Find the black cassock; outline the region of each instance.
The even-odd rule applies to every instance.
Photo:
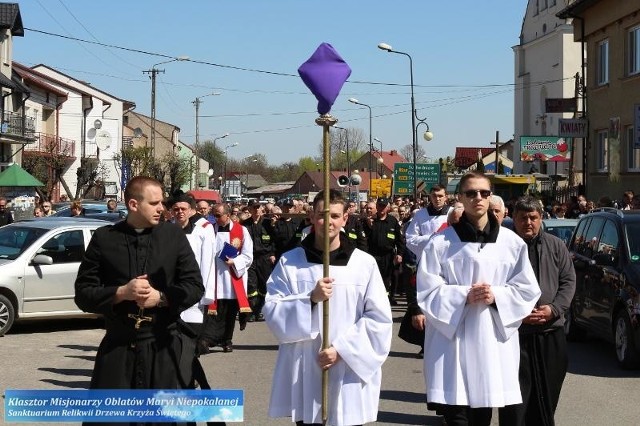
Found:
[[[172,223],[164,223],[138,232],[125,222],[98,229],[94,234],[81,264],[75,286],[75,302],[83,311],[101,314],[105,317],[106,333],[97,352],[91,383],[91,389],[185,389],[191,380],[191,369],[195,348],[192,338],[186,335],[179,319],[179,313],[201,300],[204,292],[200,271],[192,250],[183,231]],[[142,314],[152,320],[141,322],[139,330],[135,328],[136,320],[130,317],[141,313],[134,301],[124,301],[114,305],[112,301],[118,287],[144,273],[153,287],[165,293],[169,307],[145,309]]]

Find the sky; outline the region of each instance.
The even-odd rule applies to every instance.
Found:
[[[199,142],[230,134],[216,143],[222,148],[238,143],[227,150],[229,158],[241,160],[257,153],[265,154],[270,166],[294,161],[305,156],[318,156],[323,131],[315,123],[317,102],[296,72],[322,42],[330,43],[353,70],[330,111],[341,127],[360,129],[368,140],[369,128],[369,109],[347,102],[351,97],[372,107],[372,136],[382,141],[383,150],[400,149],[412,142],[410,71],[409,57],[377,49],[381,41],[411,56],[413,64],[414,92],[419,118],[424,118],[435,138],[431,141],[417,140],[431,158],[453,156],[457,147],[488,147],[499,130],[501,142],[514,137],[514,47],[518,42],[527,0],[393,0],[342,1],[270,0],[192,0],[184,1],[128,0],[89,1],[85,0],[18,0],[26,35],[14,38],[13,60],[28,66],[43,63],[121,99],[135,102],[137,112],[151,115],[151,82],[147,71],[159,63],[187,55],[190,60],[159,64],[156,85],[156,118],[180,127],[180,140],[191,145],[196,139],[194,99],[199,98]],[[422,134],[427,126],[421,125],[418,132]]]

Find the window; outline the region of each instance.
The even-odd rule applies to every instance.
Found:
[[[627,171],[640,171],[640,147],[635,148],[634,130],[634,126],[627,126],[625,129],[625,133],[627,144]]]
[[[556,0],[548,0],[548,6],[551,7],[556,5]]]
[[[597,250],[597,254],[607,256],[608,263],[613,264],[617,263],[619,246],[619,238],[617,229],[615,223],[610,220],[606,220],[600,239]]]
[[[608,169],[608,131],[600,131],[597,133],[596,144],[596,160],[597,162],[596,167],[596,171],[601,172],[606,172]]]
[[[598,43],[597,50],[597,85],[604,85],[609,83],[609,47],[608,40],[604,40]]]
[[[627,58],[628,64],[627,70],[629,75],[634,75],[640,73],[640,25],[629,30],[628,37],[628,54]]]
[[[81,262],[85,250],[83,232],[79,230],[64,232],[53,237],[43,244],[38,253],[52,258],[54,264]]]
[[[594,253],[598,247],[599,241],[600,232],[602,228],[604,223],[604,219],[600,217],[594,217],[591,221],[587,230],[584,236],[584,245],[582,246],[583,250],[581,254],[587,257],[591,257]]]

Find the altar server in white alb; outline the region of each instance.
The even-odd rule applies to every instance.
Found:
[[[460,182],[460,191],[464,212],[459,222],[434,235],[427,243],[419,264],[417,279],[418,303],[426,317],[424,365],[428,401],[436,406],[439,413],[443,414],[448,425],[490,425],[492,408],[522,403],[518,375],[520,355],[518,329],[523,319],[529,315],[541,293],[528,257],[527,245],[513,232],[499,225],[494,215],[489,213],[490,181],[482,173],[472,172],[463,176]]]
[[[194,325],[195,330],[199,333],[209,304],[214,300],[215,281],[214,262],[215,257],[214,253],[215,237],[214,226],[205,218],[196,212],[195,208],[196,204],[194,199],[186,194],[179,194],[173,198],[171,208],[176,224],[183,229],[196,258],[201,274],[205,288],[205,293],[200,302],[187,309],[180,314],[182,321]]]
[[[330,277],[323,277],[322,255],[324,246],[323,191],[314,198],[312,215],[313,233],[303,240],[301,246],[282,255],[267,283],[268,292],[263,310],[267,324],[280,343],[274,372],[269,412],[270,417],[290,417],[299,424],[322,424],[321,401],[321,378],[323,370],[329,369],[328,402],[328,425],[358,425],[375,421],[377,417],[383,364],[390,350],[392,334],[392,318],[390,304],[376,262],[372,256],[354,247],[340,231],[347,220],[346,204],[341,192],[330,190]],[[329,332],[330,348],[321,351],[323,300],[329,300],[330,309]]]

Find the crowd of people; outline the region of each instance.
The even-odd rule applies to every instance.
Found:
[[[420,347],[418,356],[423,359],[428,407],[444,417],[447,425],[490,425],[493,408],[499,408],[500,425],[552,425],[568,363],[563,323],[575,289],[575,273],[565,243],[541,230],[543,217],[579,217],[590,210],[588,199],[580,195],[569,203],[546,203],[529,195],[506,201],[492,193],[490,182],[482,173],[472,172],[462,177],[457,194],[448,194],[445,186],[434,185],[424,199],[416,203],[403,197],[373,199],[357,203],[330,189],[326,207],[322,190],[310,203],[288,198],[276,203],[212,204],[180,192],[164,197],[161,184],[148,177],[134,177],[125,189],[127,219],[94,232],[75,282],[77,306],[86,311],[104,315],[107,331],[97,354],[91,384],[91,389],[211,388],[199,358],[219,348],[224,353],[233,352],[233,336],[237,325],[242,332],[250,322],[265,321],[279,343],[269,413],[272,417],[290,417],[299,424],[321,424],[321,372],[329,370],[329,411],[327,424],[348,425],[362,424],[376,420],[381,384],[382,366],[391,348],[392,319],[391,306],[406,298],[406,312],[400,330],[400,337]],[[618,203],[603,197],[596,206],[626,209],[639,208],[634,192],[626,191]],[[332,305],[328,348],[323,345],[323,304],[328,301]],[[325,240],[330,246],[329,276],[324,275],[322,264]],[[39,215],[51,214],[51,202],[40,204]],[[6,200],[0,197],[0,219],[6,218]],[[329,214],[328,235],[324,235],[325,209]],[[513,229],[500,225],[510,215]],[[71,208],[82,212],[82,204],[74,203]]]

